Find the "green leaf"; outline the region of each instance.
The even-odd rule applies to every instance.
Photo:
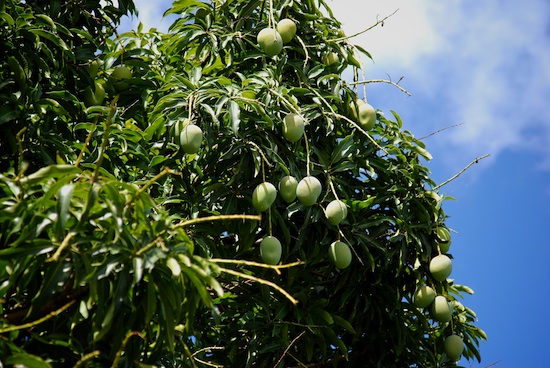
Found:
[[[20,88],[23,90],[25,89],[27,80],[27,76],[23,68],[19,62],[14,56],[10,56],[8,59],[8,63],[11,69],[15,76],[15,78]]]
[[[353,334],[355,334],[356,333],[354,328],[353,327],[348,321],[341,317],[336,315],[332,315],[332,317],[335,323],[340,326],[344,328],[349,332]]]
[[[69,48],[65,42],[58,35],[42,29],[29,29],[29,33],[30,32],[39,36],[47,39],[54,43],[57,46],[63,49],[64,50],[69,50]]]
[[[332,152],[331,161],[331,165],[335,164],[342,160],[347,158],[352,152],[354,140],[352,133],[343,139],[339,142],[337,148]]]
[[[52,368],[52,366],[41,358],[37,356],[24,353],[19,353],[8,357],[5,361],[5,365],[18,365],[23,366],[29,368]]]
[[[72,165],[61,164],[59,165],[51,165],[44,167],[29,175],[20,179],[20,184],[35,184],[40,182],[44,180],[48,180],[54,178],[58,178],[64,176],[75,175],[81,171],[81,169]]]
[[[3,12],[0,12],[0,19],[2,19],[7,22],[9,26],[13,26],[15,23],[14,19],[7,13]]]
[[[229,114],[231,125],[232,130],[235,135],[238,133],[240,124],[240,109],[239,104],[232,100],[230,101],[229,102]]]
[[[59,190],[58,195],[57,210],[59,227],[58,230],[58,234],[61,234],[64,228],[69,217],[69,212],[72,195],[74,190],[75,186],[74,184],[66,184]]]

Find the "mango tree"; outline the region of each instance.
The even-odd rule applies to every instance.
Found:
[[[132,1],[26,1],[0,1],[0,202],[0,365],[18,364],[33,367],[78,366],[300,367],[353,366],[453,366],[460,357],[480,359],[478,343],[487,337],[475,324],[477,316],[457,299],[472,290],[452,281],[451,239],[442,205],[446,200],[425,164],[431,157],[423,142],[415,137],[396,112],[385,113],[370,105],[358,87],[367,81],[344,79],[344,70],[357,74],[370,53],[352,43],[324,0],[216,1],[176,0],[166,14],[179,14],[167,33],[139,29],[118,35],[116,28],[123,15],[137,12]]]

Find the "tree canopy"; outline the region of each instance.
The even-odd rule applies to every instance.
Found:
[[[200,367],[435,367],[454,366],[460,356],[480,360],[478,345],[487,336],[476,324],[475,313],[459,301],[472,290],[450,279],[451,238],[442,204],[446,201],[425,164],[432,158],[423,141],[416,138],[396,112],[375,111],[367,102],[360,70],[370,54],[346,36],[324,0],[235,0],[217,1],[176,0],[166,13],[179,15],[167,33],[139,28],[121,35],[116,31],[122,16],[137,13],[133,1],[30,1],[0,0],[0,323],[0,366],[55,367],[79,366]],[[347,81],[342,74],[352,69],[355,80]]]

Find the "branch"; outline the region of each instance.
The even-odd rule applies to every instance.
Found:
[[[30,328],[42,323],[56,316],[74,304],[79,299],[71,299],[68,303],[64,305],[60,308],[49,313],[45,316],[37,320],[20,325],[11,326],[0,329],[0,334],[13,331]]]
[[[420,138],[417,139],[422,140],[429,137],[444,131],[449,129],[457,127],[466,123],[463,122],[462,123],[456,124],[440,129],[429,134]]]
[[[459,172],[452,177],[440,184],[431,189],[433,190],[432,191],[436,190],[454,180],[467,170],[470,167],[474,164],[478,163],[479,161],[480,160],[490,156],[490,154],[486,154],[482,156],[477,158],[469,164]]]
[[[78,368],[84,365],[84,363],[91,359],[92,359],[100,355],[102,353],[98,350],[95,350],[83,356],[73,367],[74,368]]]
[[[277,368],[289,350],[296,341],[305,334],[305,331],[302,331],[299,335],[294,338],[284,351],[283,353],[273,368]]]
[[[399,9],[396,9],[394,12],[380,20],[376,20],[378,21],[373,25],[359,32],[349,36],[346,36],[334,39],[331,41],[337,42],[349,39],[360,35],[372,29],[381,24],[383,25],[385,21],[386,20],[392,16],[396,14]]]
[[[59,259],[63,250],[67,247],[68,247],[72,238],[72,237],[77,234],[73,232],[69,232],[65,237],[62,242],[53,255],[45,260],[47,262],[57,262]]]
[[[214,221],[233,220],[240,220],[238,219],[246,220],[250,220],[261,221],[262,217],[261,215],[248,215],[244,214],[240,215],[217,215],[197,218],[181,222],[173,226],[173,229],[193,225],[198,223]]]
[[[267,285],[275,289],[281,293],[295,305],[299,302],[285,290],[276,284],[270,281],[246,274],[233,270],[220,267],[219,270],[226,273],[242,278],[248,279],[259,283]]]
[[[278,269],[288,268],[304,264],[306,263],[302,261],[298,261],[291,263],[279,265],[272,265],[251,261],[232,259],[228,259],[212,258],[208,261],[215,263],[229,263],[243,265],[261,267],[265,268]]]
[[[348,85],[352,86],[361,84],[376,83],[386,83],[391,85],[397,88],[408,96],[412,96],[412,94],[397,83],[390,80],[380,79],[374,79],[372,80],[368,80],[358,81],[347,83]]]
[[[103,155],[105,154],[107,146],[109,136],[109,132],[112,121],[113,116],[116,109],[116,105],[120,95],[117,95],[111,102],[109,112],[105,124],[105,130],[104,130],[98,158],[93,174],[92,179],[92,184],[98,180],[99,173],[102,163],[103,159]]]

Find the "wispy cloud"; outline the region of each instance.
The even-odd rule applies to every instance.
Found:
[[[451,1],[442,2],[397,0],[381,2],[360,2],[356,0],[335,0],[331,4],[338,19],[343,22],[347,33],[352,34],[371,25],[378,19],[399,9],[397,13],[385,22],[384,27],[378,27],[353,40],[371,52],[375,60],[375,65],[368,64],[368,78],[378,78],[388,74],[404,75],[407,86],[413,93],[412,99],[423,108],[414,110],[412,117],[432,126],[434,130],[458,122],[467,123],[429,142],[439,144],[455,157],[473,157],[486,153],[496,156],[504,150],[530,150],[537,159],[536,165],[550,169],[550,115],[547,107],[550,103],[550,6],[543,0],[533,0],[526,2],[502,1],[495,2]]]
[[[171,0],[133,0],[139,13],[137,18],[135,17],[126,21],[124,25],[125,29],[136,29],[140,21],[143,25],[144,30],[149,30],[150,28],[154,28],[165,33],[173,20],[173,17],[163,18],[164,12],[171,7]]]

